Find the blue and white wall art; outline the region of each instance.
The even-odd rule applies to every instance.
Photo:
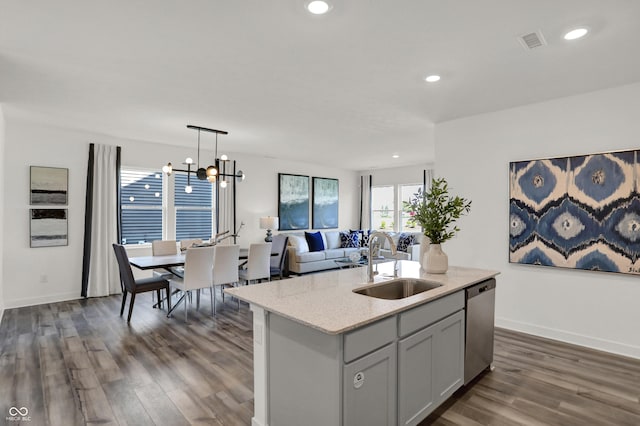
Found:
[[[309,182],[309,176],[305,176],[279,173],[279,200],[278,204],[279,224],[279,230],[288,230],[309,229],[309,203],[310,199]]]
[[[326,229],[338,227],[339,203],[339,183],[338,179],[313,177],[313,200],[312,217],[313,229]]]
[[[633,274],[640,274],[640,155],[640,150],[515,162],[510,163],[510,263],[516,263]]]

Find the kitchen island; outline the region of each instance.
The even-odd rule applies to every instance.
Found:
[[[416,424],[462,384],[464,339],[464,288],[495,277],[499,272],[471,268],[451,267],[446,274],[425,274],[417,262],[399,261],[397,271],[398,277],[424,279],[441,285],[433,289],[398,300],[381,299],[352,292],[367,285],[366,268],[348,269],[308,275],[291,279],[225,290],[225,292],[249,303],[254,316],[254,410],[253,425],[287,425]],[[376,284],[393,279],[394,261],[377,265]],[[422,361],[425,356],[433,357],[433,371],[410,365]]]

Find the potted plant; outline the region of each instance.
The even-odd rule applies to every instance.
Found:
[[[413,222],[418,224],[423,228],[423,233],[429,240],[430,244],[428,250],[421,259],[423,269],[430,273],[445,273],[448,268],[448,256],[442,251],[441,244],[450,239],[460,230],[455,224],[457,219],[470,212],[471,201],[460,197],[449,195],[447,182],[444,178],[433,179],[429,191],[423,193],[421,189],[403,206],[409,213]]]

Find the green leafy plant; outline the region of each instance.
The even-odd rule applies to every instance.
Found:
[[[461,216],[470,213],[471,201],[457,196],[453,196],[449,195],[447,182],[444,178],[432,179],[431,188],[426,192],[420,190],[411,197],[410,200],[403,203],[403,210],[409,213],[412,221],[421,225],[423,229],[423,234],[430,239],[432,244],[440,244],[452,238],[460,229],[454,224]]]

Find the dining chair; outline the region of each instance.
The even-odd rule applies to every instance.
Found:
[[[165,278],[157,276],[136,280],[133,275],[126,251],[123,245],[117,244],[113,244],[115,254],[119,268],[123,296],[120,314],[122,317],[125,307],[127,294],[131,292],[127,322],[130,322],[135,301],[136,294],[151,291],[156,291],[159,306],[162,307],[162,302],[160,290],[164,289],[166,292],[168,310],[171,310],[169,282]]]
[[[195,245],[202,244],[204,240],[200,239],[183,239],[185,240],[180,240],[180,250],[183,251],[189,248],[191,248]]]
[[[214,316],[215,314],[215,287],[220,286],[224,303],[224,294],[222,291],[225,285],[233,286],[239,282],[238,262],[240,249],[239,245],[216,245],[215,247],[213,258],[213,282],[211,286],[213,304],[214,306]],[[238,309],[239,307],[239,300],[238,302]]]
[[[272,247],[272,243],[269,242],[265,243],[258,243],[250,244],[246,269],[241,269],[239,272],[239,277],[241,281],[245,281],[248,285],[252,280],[256,282],[261,281],[264,279],[270,280],[270,262]]]
[[[286,253],[287,255],[288,236],[281,234],[277,234],[272,237],[272,252],[278,254],[270,257],[270,277],[279,276],[280,279],[282,279],[285,272],[285,266],[287,258]]]
[[[180,303],[184,303],[184,307],[185,323],[188,319],[188,314],[187,299],[191,299],[191,295],[192,291],[211,287],[213,280],[212,267],[213,269],[214,247],[193,247],[186,250],[184,269],[184,277],[181,278],[177,276],[173,277],[169,280],[169,285],[173,288],[178,289],[183,291],[183,295],[174,306],[173,311]],[[211,309],[214,315],[214,301],[212,296]],[[171,312],[167,315],[170,316]]]
[[[174,255],[178,253],[177,242],[176,240],[153,240],[152,243],[152,256],[159,256]],[[166,278],[172,276],[171,272],[164,269],[154,269],[153,274],[157,276],[162,276]]]

